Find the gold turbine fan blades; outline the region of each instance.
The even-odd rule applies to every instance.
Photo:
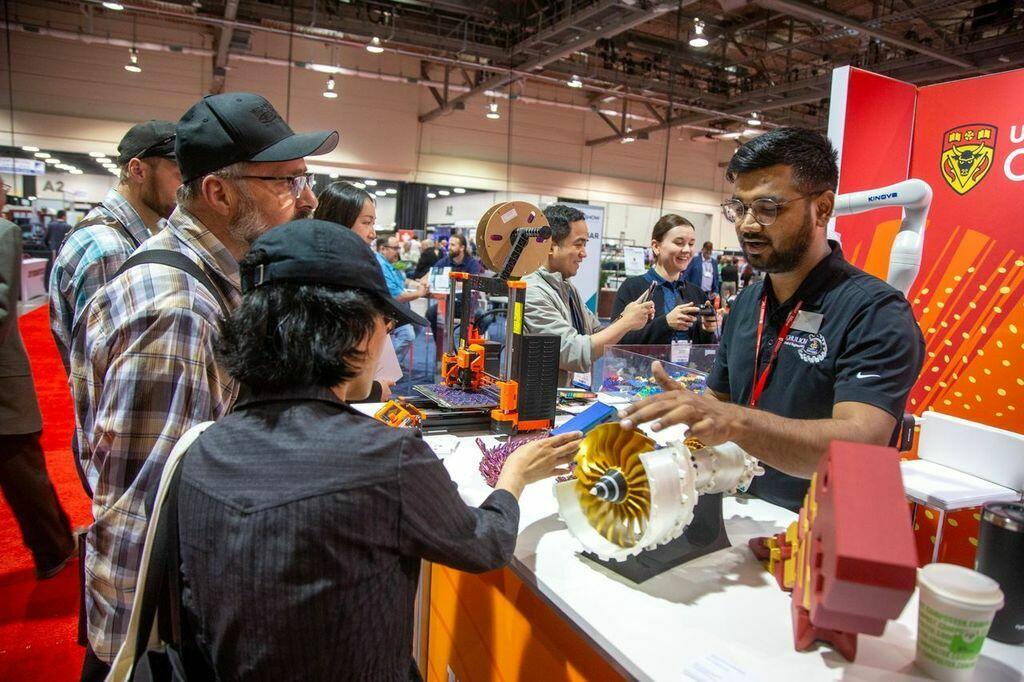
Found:
[[[584,515],[592,527],[605,539],[621,547],[631,547],[637,544],[648,524],[651,508],[650,489],[646,471],[638,455],[653,450],[657,445],[639,432],[622,430],[615,424],[606,424],[593,429],[582,442],[577,457],[575,493]]]

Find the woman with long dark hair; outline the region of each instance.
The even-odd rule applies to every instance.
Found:
[[[318,205],[313,218],[336,223],[352,230],[361,237],[368,246],[372,245],[376,237],[375,226],[376,221],[375,200],[371,194],[345,181],[336,181],[327,185],[318,197]]]
[[[645,274],[627,278],[618,289],[613,307],[612,320],[617,319],[628,303],[634,301],[653,285],[650,299],[655,303],[655,316],[641,329],[629,332],[622,337],[619,344],[654,345],[668,344],[676,340],[685,340],[694,343],[714,343],[714,333],[717,321],[715,316],[699,314],[709,298],[701,289],[680,277],[693,258],[696,235],[693,225],[684,217],[674,214],[667,214],[659,219],[652,230],[651,243],[655,263]]]

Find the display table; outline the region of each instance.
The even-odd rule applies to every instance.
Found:
[[[21,275],[20,301],[25,302],[35,297],[45,295],[46,289],[45,273],[46,273],[47,260],[43,258],[28,258],[22,260]]]
[[[578,555],[581,548],[559,519],[551,480],[528,485],[521,498],[520,534],[512,563],[507,570],[474,576],[434,565],[432,572],[427,679],[515,679],[549,679],[553,668],[561,679],[596,679],[610,675],[647,680],[740,680],[927,679],[913,665],[917,620],[916,594],[897,621],[891,622],[882,637],[860,636],[857,660],[852,664],[826,646],[802,654],[793,649],[789,593],[783,592],[745,546],[749,538],[782,532],[797,515],[756,498],[724,498],[725,521],[733,547],[696,559],[637,586]],[[472,437],[464,437],[444,462],[466,503],[477,506],[491,491],[478,472],[480,453]],[[1022,680],[1024,649],[986,639],[975,680]],[[540,613],[537,602],[544,602],[551,614]],[[564,650],[582,644],[593,651]]]

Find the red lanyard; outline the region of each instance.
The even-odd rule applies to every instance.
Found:
[[[758,374],[762,336],[766,317],[767,301],[767,293],[761,297],[760,313],[759,317],[755,350],[754,365],[753,370],[754,374],[749,406],[755,408],[763,391],[774,366],[777,356],[802,306],[802,301],[797,302],[780,330],[767,365],[762,373]]]

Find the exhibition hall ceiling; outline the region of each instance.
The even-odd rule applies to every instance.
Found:
[[[735,138],[766,127],[795,124],[825,129],[832,68],[850,64],[921,85],[1011,69],[1024,66],[1024,3],[1013,0],[895,0],[868,2],[857,0],[677,0],[666,2],[655,0],[348,0],[139,0],[75,2],[54,0],[8,3],[7,29],[82,40],[97,19],[120,19],[126,35],[108,29],[90,38],[131,42],[136,20],[190,28],[205,37],[213,93],[223,89],[233,59],[284,58],[296,66],[345,76],[348,72],[337,51],[331,63],[304,63],[287,55],[254,54],[254,36],[264,33],[373,52],[390,52],[419,62],[419,72],[387,74],[430,89],[430,106],[421,111],[420,120],[427,123],[449,112],[474,106],[520,98],[525,102],[549,99],[586,109],[606,123],[604,133],[587,140],[589,146],[646,138],[654,130],[678,129],[692,136]],[[48,7],[61,20],[44,21]],[[68,16],[77,17],[78,25],[68,25]]]

